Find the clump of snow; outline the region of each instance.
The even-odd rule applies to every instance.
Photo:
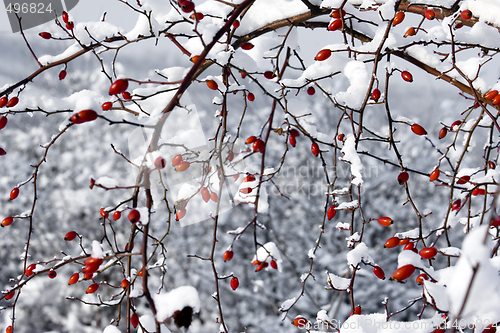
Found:
[[[332,273],[327,272],[327,282],[328,286],[334,288],[335,290],[344,291],[348,289],[349,289],[351,283],[351,279],[341,277],[336,275]]]
[[[96,240],[95,239],[92,243],[91,257],[101,259],[105,257],[105,253],[101,243]]]
[[[360,263],[362,262],[367,263],[371,263],[373,264],[374,262],[372,258],[368,252],[368,248],[366,244],[364,242],[360,242],[354,249],[347,253],[347,257],[348,265],[354,267],[355,267]]]
[[[108,325],[108,327],[107,325],[103,331],[103,333],[121,333],[121,331],[114,325]]]
[[[200,301],[197,290],[191,286],[183,286],[175,289],[167,293],[163,293],[157,294],[153,296],[154,300],[157,310],[157,320],[161,322],[165,321],[173,315],[175,311],[181,311],[184,307],[189,306],[193,308],[193,312],[195,313],[199,312],[200,308]]]
[[[344,145],[341,151],[344,155],[344,157],[340,157],[340,160],[348,162],[351,164],[351,173],[353,177],[351,183],[358,186],[362,184],[363,182],[362,176],[361,172],[363,168],[363,166],[355,148],[355,139],[352,134],[348,134],[345,139]]]
[[[293,297],[293,298],[285,300],[281,305],[280,307],[280,311],[283,312],[288,311],[292,305],[296,302],[296,297]]]

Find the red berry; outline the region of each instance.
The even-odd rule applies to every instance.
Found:
[[[210,199],[210,193],[208,189],[204,187],[200,190],[202,197],[202,199],[206,202],[208,202]]]
[[[204,18],[204,14],[199,12],[197,12],[196,15],[194,13],[190,15],[191,20],[192,19],[197,19],[195,20],[200,21]]]
[[[446,127],[443,127],[439,132],[439,136],[438,134],[439,139],[443,139],[447,134],[448,131]]]
[[[127,90],[128,86],[128,80],[126,79],[119,79],[112,83],[109,90],[109,95],[116,95],[121,94]]]
[[[414,36],[416,33],[416,31],[414,27],[410,27],[410,29],[409,27],[405,33],[404,37],[406,38],[410,36]]]
[[[139,221],[141,217],[140,212],[136,209],[134,209],[130,211],[128,215],[128,219],[131,223],[135,223]]]
[[[341,133],[341,135],[340,133],[337,137],[337,140],[343,142],[345,137],[345,135]]]
[[[238,191],[243,194],[247,194],[251,193],[253,189],[250,187],[245,187],[247,188],[242,188]]]
[[[71,275],[69,279],[68,284],[71,285],[75,284],[79,281],[80,275],[79,277],[79,273],[75,273]]]
[[[299,131],[293,128],[289,130],[290,136],[294,137],[298,137],[300,135]]]
[[[464,10],[461,12],[461,16],[464,20],[468,20],[471,19],[473,15],[471,11],[469,10]]]
[[[211,89],[213,90],[217,90],[218,88],[218,83],[217,85],[216,81],[212,80],[207,80],[209,81],[206,81],[207,86]]]
[[[412,250],[414,249],[415,243],[413,242],[408,242],[403,249],[404,250]]]
[[[48,273],[49,278],[54,279],[57,275],[56,271],[52,269],[50,269]]]
[[[315,93],[315,88],[311,86],[309,88],[308,86],[307,93],[309,95],[314,95]]]
[[[488,161],[488,165],[490,169],[495,169],[496,167],[496,166],[495,162],[491,161]]]
[[[329,49],[323,49],[319,51],[315,57],[315,60],[318,61],[323,61],[327,59],[331,56],[331,50]]]
[[[182,208],[176,211],[176,220],[178,221],[183,218],[186,214],[187,212],[185,208]]]
[[[92,284],[87,288],[86,293],[89,294],[95,293],[98,289],[99,288],[99,284],[98,283],[94,283]]]
[[[120,219],[121,217],[121,213],[120,211],[116,211],[112,214],[114,215],[112,216],[115,221]]]
[[[293,148],[294,147],[296,146],[296,137],[292,136],[290,136],[289,139],[290,146],[291,144]]]
[[[340,19],[336,19],[330,23],[327,29],[329,31],[334,31],[338,30],[343,27],[343,23],[342,19],[338,18]]]
[[[430,181],[434,181],[438,179],[440,174],[440,170],[439,169],[435,169],[435,170],[431,172],[430,177]]]
[[[59,76],[59,80],[63,80],[66,76],[67,74],[66,70],[61,70],[61,73],[60,71],[58,78]]]
[[[406,172],[402,172],[399,174],[397,179],[399,184],[401,185],[405,184],[408,180],[409,178],[409,174],[405,171]]]
[[[457,184],[462,185],[462,184],[466,184],[470,180],[470,176],[466,175],[461,177],[457,180]]]
[[[379,224],[385,227],[387,227],[393,224],[393,220],[389,217],[382,217],[378,219]]]
[[[392,23],[394,27],[395,26],[399,24],[403,21],[405,17],[405,13],[401,11],[397,13],[396,13],[394,17],[394,18]]]
[[[63,11],[62,14],[62,18],[64,22],[64,23],[68,23],[69,21],[69,16],[67,12],[65,11]]]
[[[476,188],[472,191],[472,195],[475,196],[481,195],[485,195],[485,190],[480,188]]]
[[[400,245],[404,245],[408,244],[410,240],[407,238],[403,238],[405,239],[400,239],[399,244]]]
[[[12,325],[9,325],[6,329],[5,333],[12,333],[13,332],[13,328]]]
[[[70,21],[71,22],[66,23],[66,28],[69,30],[73,30],[74,28],[74,22]]]
[[[354,309],[354,311],[350,314],[353,315],[360,315],[361,313],[361,308],[360,306],[356,306]]]
[[[493,99],[492,103],[495,105],[500,105],[500,95],[498,95]]]
[[[253,101],[255,100],[255,95],[253,93],[249,93],[247,96],[247,99],[252,102]]]
[[[233,258],[234,252],[230,250],[228,250],[224,252],[223,257],[224,262],[229,261]]]
[[[47,39],[47,40],[52,38],[51,34],[48,32],[43,32],[39,33],[39,36],[43,38],[43,39]]]
[[[1,223],[1,226],[4,227],[11,225],[13,222],[13,217],[9,216],[10,217],[6,217]]]
[[[452,205],[452,209],[450,210],[455,211],[456,211],[460,209],[461,205],[461,200],[459,199],[455,201],[454,201]]]
[[[182,11],[186,13],[189,13],[193,11],[195,7],[194,3],[191,1],[184,1],[180,6]]]
[[[385,242],[384,247],[387,248],[393,248],[399,245],[399,238],[397,237],[391,237]]]
[[[130,283],[128,279],[123,279],[121,283],[121,288],[126,289],[130,286]]]
[[[246,73],[242,72],[240,72],[241,77],[243,80],[246,76]]]
[[[122,93],[122,97],[123,99],[128,101],[132,99],[132,98],[131,94],[127,91],[126,91]]]
[[[218,196],[217,193],[213,192],[210,194],[210,199],[215,202],[219,201],[218,200]]]
[[[305,318],[301,316],[297,316],[293,321],[292,324],[297,327],[301,328],[306,327],[306,326],[308,322]]]
[[[242,181],[242,183],[245,182],[252,182],[256,180],[256,177],[254,175],[250,174],[246,176]]]
[[[7,289],[7,295],[5,297],[6,300],[10,300],[11,299],[15,296],[15,292],[14,290],[10,292]]]
[[[74,240],[77,236],[78,235],[76,231],[71,231],[67,233],[64,238],[65,241],[70,241]]]
[[[426,135],[427,133],[425,129],[420,125],[415,123],[411,126],[411,130],[416,134],[421,136],[422,135]]]
[[[459,120],[458,120],[454,122],[453,122],[451,126],[450,127],[451,131],[455,131],[457,130],[457,126],[458,127],[463,123]]]
[[[13,200],[17,198],[19,194],[19,189],[20,188],[16,187],[10,192],[10,199]]]
[[[98,114],[93,110],[83,110],[71,116],[70,121],[74,123],[75,124],[79,124],[92,121],[98,118]]]
[[[277,264],[275,260],[271,260],[270,265],[273,269],[278,269],[278,268]]]
[[[106,102],[102,104],[102,109],[106,111],[111,109],[113,105],[113,103],[111,102]]]
[[[0,108],[5,107],[7,105],[8,101],[7,97],[5,96],[4,96],[0,98]]]
[[[411,276],[414,272],[415,271],[415,267],[413,265],[409,264],[401,267],[396,270],[392,275],[390,279],[390,280],[394,280],[400,282],[405,280]]]
[[[265,71],[264,73],[264,77],[268,79],[272,79],[276,77],[275,76],[273,72],[271,71]]]
[[[36,267],[36,264],[31,264],[28,266],[27,267],[25,271],[25,275],[29,277],[29,276],[33,275],[33,271]]]
[[[181,172],[187,170],[190,166],[190,162],[184,161],[183,161],[175,167],[175,169],[176,171]]]
[[[135,313],[134,312],[131,316],[130,320],[133,327],[136,329],[139,324],[139,318],[137,314]]]
[[[422,249],[421,249],[419,253],[422,258],[427,259],[431,259],[435,257],[437,253],[437,249],[434,247],[426,247]]]
[[[427,9],[425,12],[425,16],[428,20],[432,20],[435,19],[436,14],[434,10],[432,9]]]
[[[371,98],[376,102],[380,99],[381,95],[381,93],[379,89],[377,88],[375,88],[372,93]]]
[[[0,156],[6,155],[6,151],[2,148],[0,146]]]
[[[255,136],[251,136],[247,138],[245,142],[246,144],[250,144],[255,142],[257,139],[257,137]]]
[[[233,290],[236,290],[237,289],[239,285],[239,281],[237,277],[233,277],[230,282],[230,285]]]
[[[413,82],[413,78],[411,73],[407,71],[403,71],[401,74],[402,78],[406,81],[409,82]]]
[[[373,268],[373,272],[379,279],[384,280],[385,278],[385,274],[383,270],[380,266],[376,266]]]
[[[335,205],[332,205],[328,208],[327,212],[327,216],[328,220],[330,220],[334,218],[336,214],[336,212]]]
[[[7,102],[6,106],[9,107],[13,107],[18,104],[19,100],[17,96],[13,97]]]
[[[263,262],[259,264],[258,265],[255,271],[258,272],[265,268],[267,265],[267,263]]]
[[[265,149],[265,144],[263,140],[259,139],[258,139],[253,143],[252,148],[254,152],[260,152],[262,153]]]
[[[160,157],[157,157],[154,163],[156,168],[158,169],[162,169],[166,167],[166,161],[163,157],[159,156]]]
[[[316,156],[318,156],[320,152],[319,145],[315,142],[313,142],[311,148],[312,153]]]
[[[424,280],[429,280],[429,278],[427,274],[423,273],[422,273],[418,275],[416,279],[416,283],[419,285],[423,285],[424,281],[423,283]]]
[[[330,13],[330,17],[335,18],[339,18],[341,17],[340,10],[341,9],[335,9]],[[343,18],[346,14],[345,10],[342,9],[342,16]]]
[[[236,20],[237,21],[234,21],[232,25],[234,29],[237,29],[240,25],[240,21]]]
[[[109,212],[106,212],[105,208],[103,206],[100,210],[100,213],[101,217],[108,218],[109,214]]]
[[[183,161],[182,156],[183,155],[177,154],[179,155],[175,155],[172,160],[172,166],[175,167],[177,166]]]
[[[250,50],[255,46],[252,43],[248,42],[247,42],[243,44],[242,43],[241,48],[244,50]]]

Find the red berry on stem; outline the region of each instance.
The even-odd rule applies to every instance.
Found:
[[[385,248],[393,248],[399,245],[399,238],[397,237],[392,237],[388,239],[384,245]]]
[[[439,139],[443,139],[447,134],[448,131],[446,127],[443,127],[439,132],[439,136],[438,134]]]
[[[128,219],[131,223],[135,223],[139,221],[141,217],[140,212],[136,209],[134,209],[130,211],[128,215]]]
[[[74,240],[77,236],[78,235],[76,231],[71,231],[67,233],[64,238],[65,241],[70,241]]]
[[[467,9],[468,10],[464,10],[461,12],[461,16],[464,20],[468,20],[471,19],[473,15],[471,11]]]
[[[87,288],[86,293],[89,294],[95,293],[98,289],[99,288],[99,284],[98,283],[94,283],[92,284]]]
[[[380,266],[376,266],[373,268],[373,272],[379,279],[384,280],[385,278],[385,274],[383,270]]]
[[[204,18],[204,14],[199,12],[197,12],[196,15],[194,13],[190,15],[191,20],[192,19],[197,19],[195,20],[200,21]]]
[[[413,83],[413,78],[411,73],[407,71],[403,71],[401,74],[402,78],[406,81],[411,83],[412,81]]]
[[[405,280],[411,276],[414,272],[415,271],[415,267],[413,265],[409,264],[401,267],[396,270],[392,275],[390,279],[390,280],[394,280],[400,282]]]
[[[435,169],[435,170],[431,172],[430,177],[430,181],[434,181],[438,179],[440,174],[440,170],[439,169]]]
[[[264,73],[264,77],[268,79],[272,79],[276,77],[275,76],[273,72],[271,71],[265,71]]]
[[[318,156],[320,152],[319,145],[315,142],[313,142],[311,148],[312,153],[316,156]]]
[[[224,252],[223,257],[224,262],[229,261],[233,258],[234,252],[230,250],[228,250]]]
[[[106,212],[105,208],[103,206],[100,210],[100,213],[101,217],[108,218],[109,214],[109,212]]]
[[[98,118],[98,114],[93,110],[83,110],[71,116],[70,121],[74,123],[75,124],[79,124],[92,121]]]
[[[4,96],[0,98],[0,108],[5,107],[7,105],[8,101],[7,97],[5,96]]]
[[[175,167],[175,170],[179,172],[182,172],[186,170],[190,167],[190,162],[186,161],[183,161]]]
[[[411,130],[417,135],[426,135],[427,133],[425,129],[420,125],[416,123],[411,126]]]
[[[2,148],[0,146],[0,156],[6,155],[6,151]]]
[[[250,50],[255,46],[252,43],[248,42],[247,42],[243,44],[242,43],[241,48],[244,50]]]
[[[255,100],[255,95],[253,93],[249,93],[247,96],[247,99],[252,102],[253,101]]]
[[[16,187],[10,192],[10,199],[13,200],[17,198],[19,194],[19,189],[20,188]]]
[[[210,194],[210,199],[215,202],[219,201],[218,200],[218,196],[217,193],[213,192]]]
[[[405,17],[405,13],[401,11],[397,13],[396,13],[394,17],[394,18],[392,23],[394,27],[395,26],[399,24],[403,21]]]
[[[112,216],[115,221],[120,219],[121,217],[121,213],[120,211],[116,211],[112,214],[114,215]]]
[[[49,278],[54,279],[57,275],[56,271],[52,269],[50,269],[48,273]]]
[[[321,49],[317,54],[314,59],[317,61],[323,61],[327,59],[331,56],[331,52],[332,53],[330,49]]]
[[[335,18],[340,18],[341,16],[340,9],[335,9],[330,13],[330,17]],[[342,16],[343,18],[346,14],[345,10],[342,9]]]
[[[414,27],[410,27],[410,29],[409,27],[405,33],[404,37],[406,38],[410,36],[414,36],[416,33],[416,31]]]
[[[61,70],[61,73],[60,71],[58,78],[59,76],[59,80],[63,80],[66,76],[67,74],[66,70]]]
[[[419,253],[422,258],[427,259],[431,259],[435,257],[437,253],[437,249],[434,247],[426,247],[422,249],[421,249]]]
[[[43,39],[47,39],[47,40],[52,38],[51,34],[48,32],[43,32],[39,33],[39,36],[43,38]]]
[[[377,88],[375,88],[372,93],[371,98],[376,102],[380,99],[381,95],[381,93],[379,89]]]
[[[436,14],[434,10],[432,9],[427,9],[425,12],[425,16],[428,20],[432,20],[435,19]]]
[[[9,107],[13,107],[18,104],[19,100],[19,98],[15,96],[16,97],[12,97],[7,103],[6,106]]]
[[[409,174],[405,171],[406,172],[402,172],[399,174],[397,179],[399,184],[401,185],[405,184],[408,180],[409,178]]]
[[[183,161],[182,156],[181,154],[178,154],[174,156],[172,160],[172,166],[175,167],[177,166]]]
[[[378,219],[379,224],[385,227],[387,227],[393,224],[393,220],[389,217],[382,217]]]
[[[200,190],[202,197],[202,199],[207,203],[210,199],[210,193],[208,189],[204,187]]]
[[[494,99],[493,97],[492,103],[495,105],[500,105],[500,95],[497,95]]]
[[[452,205],[452,209],[450,210],[455,211],[456,211],[460,209],[461,205],[461,200],[459,199],[455,201],[454,201]]]
[[[132,99],[132,98],[131,94],[127,91],[126,91],[122,93],[122,97],[123,99],[128,101]]]
[[[36,267],[36,264],[33,263],[28,266],[27,267],[25,271],[25,275],[29,277],[29,276],[33,275],[33,271]]]
[[[69,14],[65,11],[63,11],[62,14],[62,18],[64,22],[64,23],[68,23],[69,21]]]
[[[415,245],[415,243],[413,242],[408,242],[405,246],[403,250],[413,250]]]
[[[239,281],[237,277],[233,277],[230,282],[230,285],[233,290],[236,290],[237,289],[239,285]]]
[[[245,142],[246,144],[250,144],[255,142],[257,139],[257,137],[255,136],[251,136],[247,138]]]
[[[4,332],[8,333],[12,333],[13,332],[13,328],[12,325],[9,325],[6,329],[6,331]]]
[[[131,323],[134,328],[138,328],[137,327],[139,324],[139,318],[137,314],[135,313],[134,312],[131,316],[130,321],[131,319]]]
[[[315,93],[315,88],[311,86],[312,87],[308,87],[307,91],[308,95],[314,95]]]
[[[126,79],[119,79],[112,83],[109,90],[109,95],[116,95],[121,94],[127,90],[128,86],[128,80]]]
[[[69,279],[68,284],[71,285],[76,284],[79,280],[79,273],[75,273],[71,275]]]
[[[130,286],[130,281],[129,283],[128,279],[123,279],[121,283],[121,288],[126,289]]]
[[[178,221],[183,218],[186,214],[187,212],[185,208],[182,208],[176,211],[176,220]]]
[[[335,205],[332,205],[328,208],[327,212],[327,216],[328,220],[330,220],[334,218],[336,214],[336,212]]]
[[[457,129],[462,123],[460,120],[456,120],[458,121],[453,122],[451,126],[450,127],[451,131],[456,131]]]
[[[338,18],[340,19],[336,19],[330,23],[327,29],[329,31],[334,31],[338,30],[343,27],[343,23],[342,19]]]
[[[163,157],[159,156],[160,157],[157,157],[154,163],[156,168],[158,169],[162,169],[166,167],[166,161]]]
[[[466,184],[470,180],[470,176],[466,175],[461,177],[460,177],[457,182],[457,184],[462,185],[462,184]]]
[[[293,128],[289,130],[290,136],[294,137],[298,137],[300,134],[298,130],[294,128]]]
[[[69,30],[73,30],[74,28],[74,22],[70,21],[71,22],[66,23],[66,28]]]
[[[240,26],[240,22],[241,21],[238,20],[234,21],[232,25],[234,29],[236,29]]]
[[[189,13],[193,11],[195,7],[194,3],[191,1],[183,1],[181,5],[180,6],[182,11],[186,13]]]
[[[10,217],[6,217],[1,223],[1,226],[4,227],[11,225],[13,222],[13,217],[9,216]]]
[[[489,91],[489,92],[485,94],[484,98],[488,100],[492,100],[494,98],[499,94],[498,90],[493,90]]]
[[[209,81],[206,81],[207,86],[211,89],[213,90],[217,90],[218,88],[218,83],[217,85],[216,81],[212,80],[207,80]]]
[[[15,296],[15,292],[14,290],[10,292],[7,289],[7,295],[5,297],[6,300],[10,300],[11,299]]]
[[[270,265],[273,269],[278,269],[278,268],[277,264],[275,260],[271,260]]]
[[[297,327],[301,328],[306,326],[308,322],[305,318],[301,316],[297,316],[293,321],[292,324]]]
[[[113,104],[112,102],[106,102],[102,104],[102,109],[106,111],[106,110],[110,110],[112,108]]]
[[[425,283],[422,281],[426,280],[429,280],[429,278],[427,274],[423,273],[422,273],[417,276],[416,281],[417,285],[422,285]]]
[[[265,149],[265,144],[263,140],[259,139],[258,139],[253,143],[252,148],[254,152],[260,152],[262,153]]]

